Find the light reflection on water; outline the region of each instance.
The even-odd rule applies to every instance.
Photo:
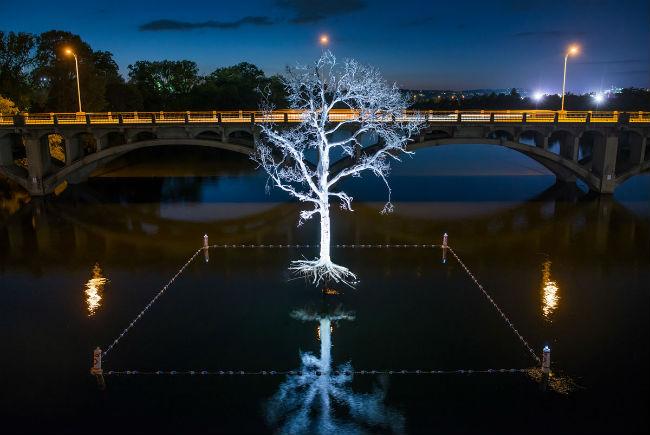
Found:
[[[278,432],[284,434],[302,434],[307,433],[328,434],[343,433],[347,434],[366,433],[368,427],[398,433],[404,433],[404,417],[398,412],[386,406],[384,402],[387,391],[386,378],[381,385],[375,385],[373,391],[368,393],[354,392],[351,385],[353,378],[353,368],[351,362],[340,364],[334,371],[331,352],[334,327],[334,322],[355,321],[355,313],[343,309],[340,305],[332,309],[325,307],[321,310],[304,309],[294,310],[290,316],[304,322],[318,322],[317,332],[320,343],[320,354],[317,356],[309,352],[300,352],[301,364],[296,375],[291,375],[280,385],[276,394],[268,400],[266,407],[266,417],[269,424],[280,428]]]
[[[551,322],[553,314],[557,308],[560,298],[559,293],[559,288],[556,282],[551,279],[551,261],[548,259],[544,261],[542,268],[542,312],[546,321]]]
[[[99,308],[103,299],[104,287],[108,280],[102,273],[102,271],[98,263],[93,266],[92,277],[86,282],[84,292],[86,296],[87,309],[89,318],[93,316]]]

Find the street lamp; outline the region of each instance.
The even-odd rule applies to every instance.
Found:
[[[329,45],[330,40],[328,35],[326,34],[322,34],[319,38],[319,42],[321,46],[325,46]]]
[[[561,108],[561,112],[564,112],[565,90],[566,80],[566,76],[567,64],[569,56],[577,54],[579,50],[578,46],[574,45],[572,45],[567,51],[565,56],[564,63],[563,83],[562,90]]]
[[[76,76],[77,88],[78,103],[78,107],[80,114],[82,111],[81,101],[80,90],[80,84],[79,77],[78,60],[76,55],[70,48],[66,48],[68,49],[65,49],[65,53],[74,57],[75,61]]]

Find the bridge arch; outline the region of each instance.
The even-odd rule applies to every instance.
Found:
[[[532,129],[528,129],[521,132],[518,136],[516,141],[523,144],[540,148],[545,148],[545,135],[541,131]]]
[[[83,157],[97,151],[98,147],[98,142],[96,138],[92,133],[86,132],[81,132],[74,134],[65,136],[65,149],[66,165],[78,160]]]
[[[432,129],[434,130],[429,130],[424,132],[422,136],[422,140],[425,141],[439,139],[451,138],[453,133],[449,130],[437,129]]]
[[[510,131],[503,129],[496,129],[491,131],[486,135],[487,139],[498,140],[514,141],[514,134]]]
[[[11,132],[0,136],[0,166],[10,166],[15,165],[16,160],[25,159],[25,165],[27,164],[25,148],[20,135],[16,133]]]
[[[243,129],[233,129],[228,131],[226,136],[227,138],[227,142],[244,146],[248,146],[252,149],[254,146],[254,136],[252,131]]]
[[[112,147],[126,144],[127,140],[126,135],[122,132],[118,132],[112,131],[100,136],[98,140],[99,148],[103,150]]]
[[[157,136],[155,132],[150,130],[144,130],[136,133],[132,136],[131,142],[144,142],[153,140],[157,139]]]
[[[223,139],[223,132],[220,130],[213,129],[209,129],[200,132],[194,135],[194,138],[197,139],[211,140],[222,141]]]
[[[116,145],[85,156],[78,160],[73,162],[47,178],[44,183],[47,184],[46,190],[52,191],[56,186],[65,181],[72,183],[78,183],[85,180],[97,169],[115,159],[135,150],[154,147],[186,145],[203,147],[226,150],[242,154],[248,156],[254,152],[252,146],[242,145],[213,140],[203,139],[186,138],[184,139],[153,139],[127,143],[122,145]]]
[[[606,138],[602,133],[594,130],[586,130],[579,138],[578,152],[576,157],[578,162],[583,165],[588,164],[593,161],[593,157],[604,150],[605,142]]]
[[[543,148],[535,147],[517,142],[513,140],[481,138],[452,138],[438,139],[419,142],[413,142],[407,145],[407,150],[415,150],[424,148],[448,145],[459,145],[476,144],[504,146],[513,150],[519,152],[536,161],[546,168],[560,180],[567,181],[574,181],[579,178],[587,184],[590,189],[598,190],[598,179],[591,174],[588,170],[580,166],[577,162],[570,160]],[[354,159],[347,157],[343,157],[332,165],[331,172],[336,173],[353,164]]]
[[[45,169],[47,171],[54,170],[55,165],[65,165],[66,161],[68,158],[67,154],[66,137],[57,131],[52,131],[42,134],[38,139],[41,145],[42,149],[46,150],[45,156],[49,158],[49,163]]]
[[[574,132],[567,130],[555,130],[549,135],[548,142],[549,146],[548,147],[549,151],[569,160],[574,160],[574,149],[576,141],[578,137]]]
[[[650,158],[650,155],[647,151],[647,139],[645,139],[646,143],[646,146],[644,150],[644,137],[641,131],[629,129],[623,130],[619,133],[619,140],[617,152],[616,167],[615,172],[617,176],[637,166],[642,164]]]
[[[591,175],[587,169],[581,167],[578,163],[539,147],[535,147],[510,140],[498,139],[445,139],[419,144],[418,148],[432,146],[457,144],[470,144],[499,145],[516,151],[532,159],[539,163],[555,175],[557,179],[565,181],[573,181],[577,177],[586,183],[590,188],[597,189],[597,181]]]

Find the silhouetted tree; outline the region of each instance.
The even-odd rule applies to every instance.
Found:
[[[106,92],[106,85],[109,80],[115,80],[119,75],[117,64],[113,61],[111,52],[102,51],[94,52],[89,45],[77,35],[64,31],[53,30],[40,34],[36,55],[36,67],[32,72],[32,79],[36,92],[33,104],[37,110],[52,111],[77,111],[77,104],[74,59],[65,54],[65,49],[70,48],[77,56],[79,63],[79,70],[83,110],[88,111],[100,111],[105,110],[107,104],[105,96]]]
[[[138,61],[128,67],[130,83],[136,87],[142,96],[144,110],[188,110],[190,93],[200,80],[196,63],[188,60],[174,61],[164,60],[162,61]]]
[[[19,32],[19,33],[0,31],[0,94],[4,95],[15,102],[21,108],[25,108],[29,106],[32,92],[29,73],[35,62],[35,49],[38,42],[38,37],[32,34]]]
[[[247,62],[243,62],[236,65],[217,69],[203,79],[201,84],[195,88],[192,97],[192,107],[205,110],[217,108],[226,110],[243,109],[256,109],[260,95],[257,89],[269,89],[271,93],[271,98],[275,106],[286,107],[286,94],[281,80],[279,76],[267,77],[259,67]]]

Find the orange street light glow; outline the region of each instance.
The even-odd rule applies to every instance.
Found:
[[[320,36],[319,41],[321,45],[328,45],[329,43],[329,36],[325,34],[324,34]]]
[[[576,55],[579,51],[579,47],[576,45],[572,45],[574,46],[569,47],[568,52],[568,54]]]

